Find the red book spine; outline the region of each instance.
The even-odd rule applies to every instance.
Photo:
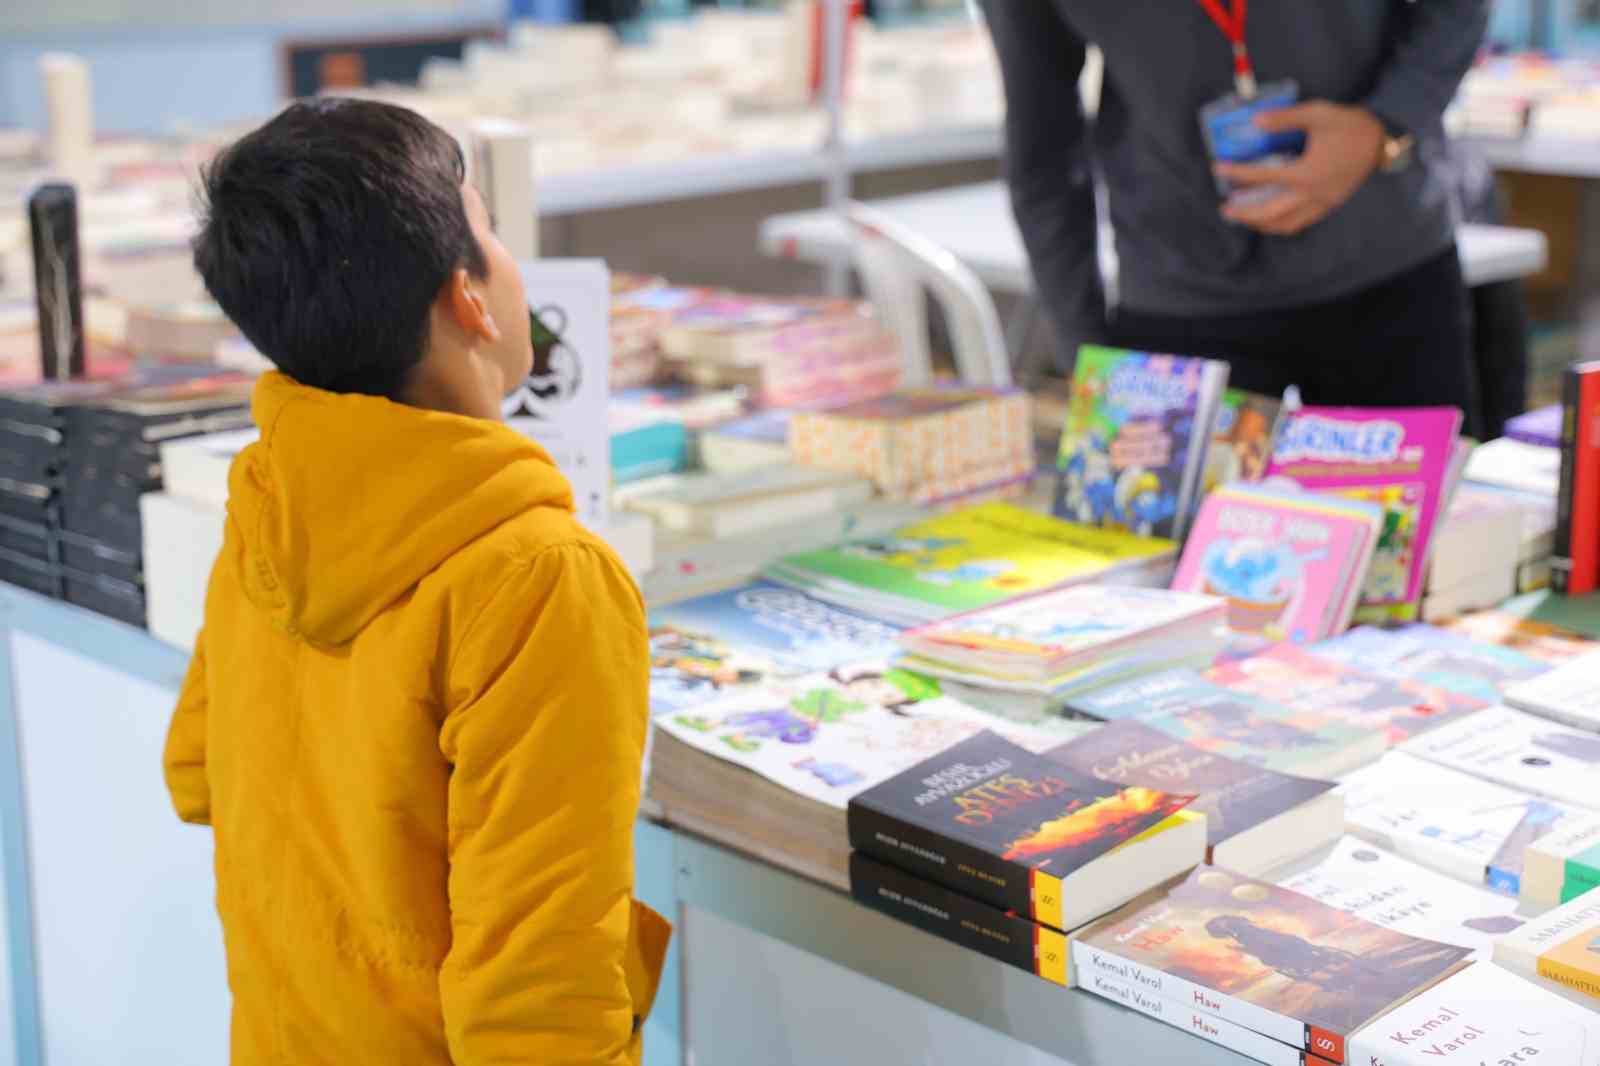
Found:
[[[1569,368],[1565,392],[1566,413],[1563,429],[1563,472],[1557,547],[1558,559],[1552,574],[1558,592],[1571,596],[1585,595],[1600,587],[1600,363],[1589,363]]]

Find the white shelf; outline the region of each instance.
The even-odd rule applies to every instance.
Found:
[[[1506,138],[1464,137],[1461,142],[1475,148],[1495,169],[1581,178],[1600,178],[1600,136],[1592,140],[1562,139],[1543,137]]]

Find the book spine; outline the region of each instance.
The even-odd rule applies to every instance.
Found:
[[[1597,438],[1597,421],[1600,417],[1600,366],[1587,365],[1567,371],[1576,381],[1576,396],[1572,495],[1569,521],[1570,539],[1568,556],[1572,564],[1567,576],[1566,595],[1581,596],[1595,590],[1600,581],[1600,442]]]
[[[1061,880],[1032,870],[854,801],[849,806],[847,819],[849,843],[854,850],[1003,909],[1011,910],[1058,929],[1062,926]]]
[[[976,951],[1064,987],[1071,987],[1070,953],[1066,934],[969,898],[944,887],[917,878],[856,852],[850,858],[851,891],[855,899],[864,905],[958,945]]]
[[[1564,374],[1563,385],[1561,446],[1562,456],[1554,553],[1551,562],[1551,586],[1556,595],[1567,595],[1573,560],[1572,530],[1573,504],[1577,455],[1577,430],[1580,381],[1575,369],[1570,369]]]
[[[1267,1037],[1301,1051],[1312,1050],[1334,1062],[1343,1062],[1343,1035],[1314,1030],[1296,1020],[1132,960],[1122,953],[1075,941],[1073,945],[1074,968],[1078,987],[1092,990],[1094,977],[1099,975],[1140,988],[1149,996],[1184,1006]]]
[[[1074,965],[1083,968],[1078,987],[1090,993],[1112,1001],[1269,1066],[1323,1066],[1324,1061],[1301,1050],[1241,1026],[1212,1016],[1183,1004],[1162,999],[1131,981],[1120,979],[1101,969],[1090,971],[1088,957],[1094,950],[1073,944]]]

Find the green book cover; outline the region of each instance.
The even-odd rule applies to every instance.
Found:
[[[1173,552],[1176,546],[1169,541],[1074,524],[1003,503],[990,503],[938,516],[883,537],[787,557],[778,563],[772,573],[792,580],[840,582],[954,611],[974,609],[1094,576],[1115,565],[1152,560]]]

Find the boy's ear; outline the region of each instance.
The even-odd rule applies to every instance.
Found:
[[[501,332],[491,313],[485,298],[478,290],[470,273],[464,268],[457,268],[450,276],[446,283],[443,299],[447,311],[459,327],[470,336],[481,338],[491,343],[500,341]]]

